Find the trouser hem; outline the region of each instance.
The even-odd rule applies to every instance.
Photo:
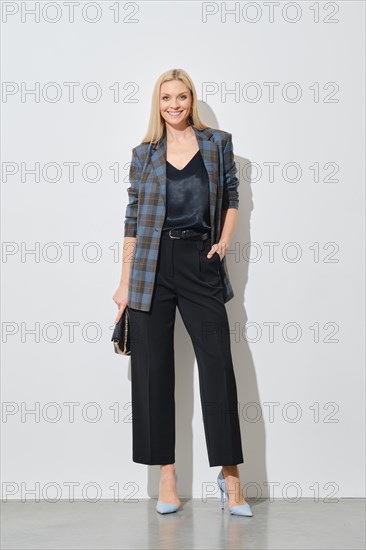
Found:
[[[229,461],[224,459],[224,460],[219,461],[217,460],[213,460],[209,462],[209,466],[211,467],[222,466],[234,466],[245,462],[244,461],[243,459],[239,459],[235,461],[229,460]]]
[[[175,463],[175,459],[166,459],[166,457],[155,459],[146,459],[137,457],[133,457],[133,462],[148,465],[156,465],[169,464],[173,464]]]

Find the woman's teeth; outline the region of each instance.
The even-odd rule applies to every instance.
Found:
[[[180,115],[182,112],[182,111],[178,112],[168,112],[169,115],[174,117],[175,115],[175,117]]]

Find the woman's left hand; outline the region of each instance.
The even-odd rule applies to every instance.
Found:
[[[220,259],[221,262],[226,252],[224,246],[218,243],[215,243],[211,248],[207,255],[207,258],[210,260],[216,251],[219,255]]]

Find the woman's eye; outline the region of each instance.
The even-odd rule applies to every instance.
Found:
[[[183,101],[187,99],[187,97],[185,94],[184,96],[180,96],[180,99],[183,100]],[[162,100],[168,100],[169,98],[168,96],[164,96],[163,95]]]

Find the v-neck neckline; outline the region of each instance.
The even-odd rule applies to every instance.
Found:
[[[171,163],[167,160],[166,159],[166,163],[173,167],[176,170],[180,172],[187,168],[189,164],[190,164],[200,151],[200,149],[199,149],[188,162],[184,167],[180,169],[176,167]]]

